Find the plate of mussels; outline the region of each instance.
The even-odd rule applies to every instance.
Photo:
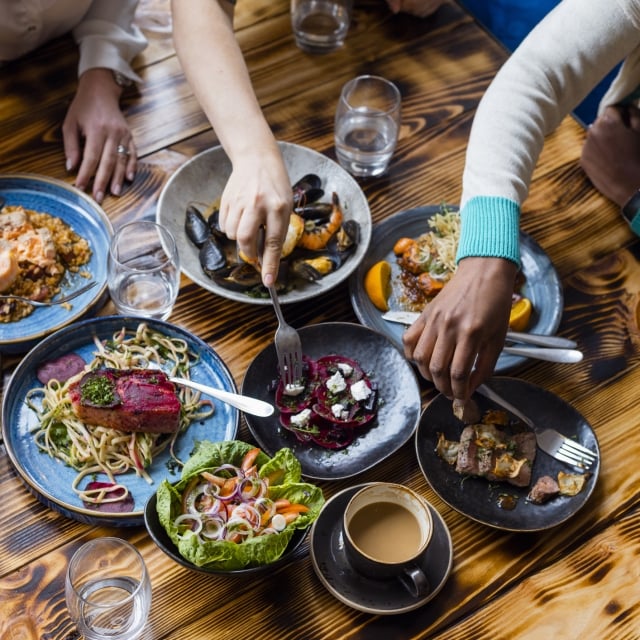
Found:
[[[331,159],[311,149],[291,143],[278,142],[291,180],[293,209],[276,285],[282,303],[298,302],[312,298],[333,288],[347,279],[365,256],[371,240],[372,228],[371,214],[366,196],[354,178]],[[220,231],[218,223],[218,208],[223,190],[231,173],[231,163],[222,147],[217,146],[195,156],[180,167],[166,184],[160,196],[156,218],[172,232],[178,245],[182,270],[190,279],[206,289],[228,299],[255,304],[271,304],[268,291],[262,286],[260,272],[239,257],[236,244]]]

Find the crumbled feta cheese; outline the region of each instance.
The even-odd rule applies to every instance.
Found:
[[[337,403],[331,406],[331,410],[335,418],[345,420],[348,418],[348,412],[342,404]]]
[[[364,380],[361,380],[350,386],[350,391],[352,396],[356,401],[360,401],[365,400],[371,395],[371,390],[366,384]]]
[[[290,420],[292,424],[298,427],[304,427],[308,425],[311,414],[311,409],[307,408],[297,414],[292,415]]]
[[[333,376],[326,381],[326,385],[329,391],[334,394],[338,393],[345,390],[347,385],[343,377],[338,370]]]
[[[344,377],[347,377],[351,375],[353,371],[353,367],[350,365],[346,363],[338,363],[337,365],[339,369]]]
[[[301,394],[305,390],[305,386],[301,384],[297,383],[293,383],[285,385],[285,386],[283,391],[284,395],[293,396],[297,396]]]

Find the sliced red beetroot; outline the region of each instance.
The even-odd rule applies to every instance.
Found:
[[[325,420],[335,424],[339,428],[346,428],[353,429],[361,427],[365,425],[373,419],[376,413],[363,411],[359,405],[353,405],[348,408],[348,416],[343,419],[336,417],[329,406],[316,403],[313,407],[313,411],[320,417]]]
[[[112,483],[96,481],[92,481],[87,484],[84,490],[91,491],[105,489],[105,498],[111,499],[118,498],[118,500],[113,502],[104,502],[99,504],[83,501],[85,507],[92,510],[108,513],[121,513],[132,512],[134,508],[134,499],[130,492],[125,496],[125,489]]]
[[[47,384],[50,380],[55,379],[61,383],[63,383],[73,376],[83,371],[86,363],[82,357],[75,353],[69,353],[58,358],[44,363],[36,370],[36,375],[38,379],[43,385]]]
[[[311,439],[320,446],[330,449],[341,449],[346,447],[352,443],[354,438],[354,431],[351,429],[347,429],[336,427],[331,428],[333,429],[322,430],[319,434],[311,436]]]
[[[306,386],[304,391],[298,395],[289,395],[284,393],[284,386],[282,382],[280,382],[276,390],[275,397],[275,402],[277,407],[282,414],[295,414],[300,412],[311,405],[313,401],[313,387]]]
[[[336,371],[340,371],[344,378],[352,384],[365,377],[365,373],[356,361],[343,356],[333,355],[320,357],[316,363],[318,371],[318,377],[322,380],[332,377]],[[352,372],[349,376],[345,376],[338,364],[345,364],[352,368]]]

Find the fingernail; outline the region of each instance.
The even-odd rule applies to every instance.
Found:
[[[272,274],[265,274],[264,277],[264,286],[269,287],[273,286],[274,282],[274,278]]]
[[[134,172],[130,172],[126,174],[126,176],[127,180],[131,182],[134,180],[135,174]]]
[[[119,196],[121,193],[121,185],[114,185],[114,186],[111,190],[112,194],[116,196]]]
[[[102,202],[104,198],[104,194],[101,190],[100,192],[97,192],[95,198],[98,203],[102,203]]]
[[[67,171],[71,171],[73,168],[73,163],[71,159],[67,157],[66,162],[66,169]]]

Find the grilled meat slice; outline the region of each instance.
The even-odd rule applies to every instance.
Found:
[[[546,475],[539,478],[531,489],[528,495],[528,500],[535,504],[542,504],[550,500],[558,495],[560,490],[558,484],[555,479],[550,476]]]
[[[456,464],[456,471],[462,474],[483,477],[492,481],[504,481],[517,486],[528,486],[531,481],[531,471],[536,452],[536,441],[534,432],[524,431],[512,435],[489,424],[478,424],[466,426],[461,435]]]
[[[161,370],[136,369],[124,370],[106,368],[89,372],[70,385],[69,392],[74,413],[87,424],[103,426],[129,432],[134,431],[170,433],[177,431],[179,425],[181,405],[174,385]]]

